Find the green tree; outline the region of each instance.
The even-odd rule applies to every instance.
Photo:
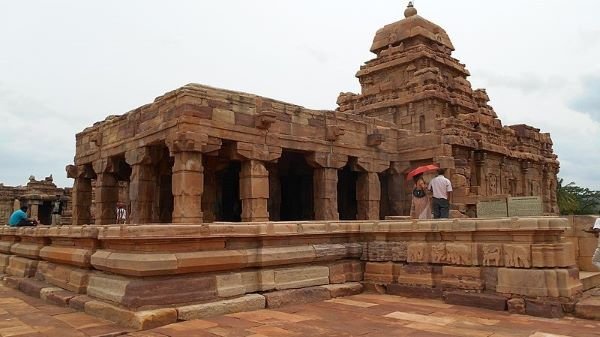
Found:
[[[584,188],[576,185],[574,182],[564,185],[564,180],[560,178],[557,185],[557,200],[560,211],[562,215],[573,214],[577,215],[592,214],[599,214],[600,210],[600,191],[593,191],[588,188]]]

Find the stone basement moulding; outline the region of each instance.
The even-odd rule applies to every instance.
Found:
[[[119,116],[110,116],[77,134],[75,162],[67,167],[68,177],[75,179],[73,190],[73,225],[115,223],[114,211],[118,202],[127,205],[130,223],[191,223],[305,220],[372,220],[409,214],[411,189],[405,183],[406,172],[415,166],[434,163],[445,169],[454,186],[452,217],[476,217],[476,203],[493,198],[528,196],[540,197],[545,215],[557,214],[556,189],[559,164],[553,150],[550,135],[528,125],[503,126],[483,89],[473,89],[467,79],[470,74],[452,55],[454,48],[446,32],[439,26],[423,18],[411,6],[403,20],[385,26],[377,31],[371,49],[376,57],[362,65],[357,74],[361,87],[361,94],[343,93],[338,96],[336,111],[315,110],[255,95],[196,84],[189,84],[156,98],[153,102]]]
[[[429,221],[344,221],[253,223],[233,224],[229,223],[165,225],[75,226],[0,229],[0,271],[6,274],[5,281],[8,285],[55,303],[66,305],[138,329],[146,329],[176,321],[319,300],[359,293],[364,288],[400,295],[443,299],[447,302],[556,318],[573,311],[582,291],[573,245],[561,236],[569,224],[569,219],[553,217],[534,218],[464,219]]]

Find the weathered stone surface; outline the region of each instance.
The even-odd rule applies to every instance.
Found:
[[[321,286],[326,289],[330,292],[331,298],[341,297],[354,295],[359,294],[363,291],[363,284],[356,282],[349,282],[351,283],[336,284],[332,284]]]
[[[465,267],[443,266],[442,269],[442,285],[447,288],[465,289],[472,290],[483,290],[485,284],[482,278],[482,269],[479,267]]]
[[[266,297],[267,308],[277,308],[288,305],[297,304],[301,304],[326,300],[331,298],[330,291],[323,287],[310,287],[308,288],[278,291],[262,294]]]
[[[36,278],[44,281],[48,283],[65,289],[77,293],[85,293],[88,283],[89,276],[91,272],[88,270],[62,265],[40,261],[36,271]]]
[[[246,271],[240,272],[245,291],[245,293],[250,293],[260,291],[267,291],[275,289],[275,280],[274,271],[269,269],[258,270]]]
[[[422,286],[418,286],[399,284],[391,284],[387,286],[387,294],[409,297],[421,298],[438,299],[442,298],[443,293],[441,288],[434,288]]]
[[[309,266],[305,267],[276,269],[274,272],[275,282],[275,288],[278,290],[308,287],[327,284],[329,283],[329,268],[324,266]]]
[[[600,297],[596,296],[592,296],[581,300],[575,305],[575,315],[578,317],[597,320],[600,319]]]
[[[397,283],[405,285],[428,286],[430,287],[435,285],[435,281],[434,270],[431,265],[424,265],[402,264],[394,264],[394,273]]]
[[[50,286],[49,285],[43,282],[33,279],[32,279],[27,278],[22,280],[19,284],[19,290],[30,296],[36,297],[40,297],[40,293],[43,288],[47,288]]]
[[[80,311],[84,311],[85,309],[85,303],[92,301],[96,301],[94,299],[88,296],[84,295],[79,295],[70,299],[68,302],[69,307]]]
[[[22,257],[12,256],[9,259],[9,264],[5,271],[9,275],[21,277],[32,277],[35,275],[37,267],[39,261],[26,258]]]
[[[219,297],[232,297],[242,295],[246,292],[241,273],[230,273],[228,274],[216,275],[216,279],[217,293]]]
[[[512,298],[507,301],[508,310],[510,313],[519,314],[525,314],[526,312],[525,308],[526,304],[525,305],[525,300],[521,298]]]
[[[560,318],[564,317],[563,309],[561,303],[539,300],[535,300],[525,299],[525,313],[529,315],[534,316],[549,318]]]
[[[238,298],[202,304],[179,307],[177,309],[179,320],[186,320],[199,319],[246,311],[252,311],[262,309],[266,307],[266,301],[264,296],[257,294],[250,294]]]
[[[89,301],[84,304],[84,309],[86,313],[103,318],[107,320],[112,321],[124,326],[140,330],[144,330],[169,324],[177,321],[177,309],[160,309],[136,312],[129,311],[100,301]]]
[[[392,262],[381,263],[375,262],[366,262],[365,268],[364,281],[369,282],[383,284],[387,284],[392,283],[394,279],[394,275],[393,271],[394,265]]]
[[[480,293],[468,293],[460,291],[453,291],[449,292],[443,292],[444,302],[451,304],[461,305],[478,307],[491,310],[504,311],[507,306],[505,297],[488,294]]]
[[[59,247],[47,246],[40,249],[39,256],[43,259],[47,261],[66,264],[82,267],[86,267],[86,268],[90,266],[91,257],[93,253],[91,250],[86,249],[82,249],[67,247]]]
[[[570,297],[582,291],[582,285],[579,278],[577,269],[520,269],[498,268],[498,283],[496,289],[498,293],[516,294],[534,297],[544,296],[553,297]]]

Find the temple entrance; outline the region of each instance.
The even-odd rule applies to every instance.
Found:
[[[358,172],[352,171],[350,163],[343,167],[345,168],[338,170],[338,182],[337,189],[338,211],[340,220],[357,220],[357,209],[356,188],[358,177]]]
[[[215,177],[216,199],[212,210],[216,221],[237,222],[241,222],[241,207],[239,181],[241,166],[240,162],[236,161],[229,161],[223,168],[216,170]]]
[[[277,164],[277,170],[279,178],[280,199],[280,203],[271,203],[271,205],[279,204],[279,210],[278,215],[280,221],[303,220],[310,220],[314,219],[314,212],[313,207],[314,203],[313,188],[313,170],[307,163],[302,153],[286,151],[283,151],[282,155]]]
[[[52,219],[51,217],[53,206],[51,201],[45,201],[39,205],[38,208],[38,219],[40,223],[40,224],[47,225],[51,225],[52,223]]]

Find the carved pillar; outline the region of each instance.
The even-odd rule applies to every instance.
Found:
[[[325,167],[321,168],[316,168],[313,173],[314,209],[316,220],[339,220],[337,192],[338,176],[338,169],[334,168]]]
[[[269,191],[269,175],[264,163],[258,160],[248,160],[242,162],[240,177],[240,198],[242,202],[242,212],[241,217],[243,222],[264,221],[269,221],[268,205]]]
[[[345,166],[349,158],[345,155],[337,154],[333,152],[315,152],[305,157],[308,163],[315,168],[313,172],[314,213],[315,220],[339,220],[338,199],[338,170]]]
[[[68,178],[72,178],[75,180],[73,185],[72,196],[72,225],[81,225],[90,224],[91,215],[90,210],[92,199],[92,191],[91,178],[86,173],[85,166],[80,166],[68,165],[66,168]]]
[[[114,224],[116,221],[116,204],[118,200],[118,182],[114,174],[114,166],[111,160],[107,159],[102,159],[93,163],[93,167],[96,174],[95,195],[95,224],[98,225]]]
[[[129,196],[131,207],[129,219],[129,223],[136,224],[152,223],[153,215],[153,199],[154,201],[156,182],[155,171],[152,165],[152,160],[150,148],[146,147],[136,149],[132,150],[126,152],[126,161],[131,167],[131,172],[129,188]]]
[[[174,202],[174,206],[172,219],[173,223],[203,223],[202,201],[202,197],[204,189],[204,169],[202,161],[202,153],[198,151],[175,151],[173,154],[175,159],[173,167],[172,188]]]
[[[40,202],[38,201],[31,200],[28,202],[29,210],[29,217],[35,219],[40,219],[38,218],[39,214],[39,206]]]
[[[357,182],[357,193],[356,197],[357,201],[357,220],[378,220],[380,216],[380,207],[381,189],[378,174],[374,172],[360,172]]]

